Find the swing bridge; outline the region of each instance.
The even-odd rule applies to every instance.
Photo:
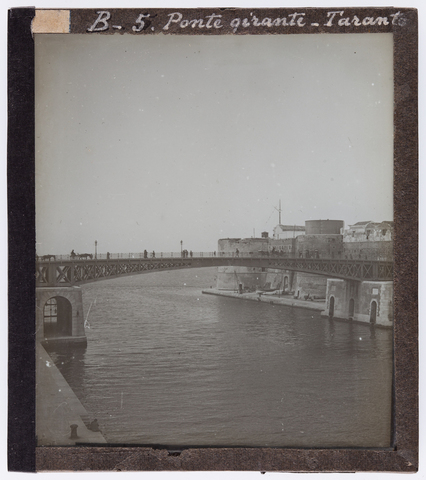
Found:
[[[314,274],[347,280],[360,281],[391,281],[393,277],[393,262],[388,260],[335,258],[303,258],[289,255],[285,256],[242,254],[216,254],[216,252],[200,252],[187,257],[174,254],[166,256],[160,253],[157,257],[145,258],[131,254],[125,255],[121,254],[113,258],[72,259],[67,256],[52,256],[48,259],[36,261],[36,287],[77,286],[87,283],[133,275],[161,271],[195,268],[229,266],[287,270]]]
[[[333,282],[341,282],[332,288],[341,294],[333,294],[326,300],[332,316],[335,311],[343,317],[347,314],[345,305],[349,301],[349,314],[364,319],[358,309],[367,308],[361,305],[362,293],[350,293],[354,287],[358,291],[358,287],[371,289],[372,283],[383,284],[391,282],[393,277],[393,262],[386,259],[320,258],[306,258],[289,255],[276,255],[266,252],[256,254],[240,253],[205,252],[185,254],[153,254],[149,255],[122,254],[93,256],[88,254],[81,258],[67,256],[46,255],[36,260],[36,337],[44,345],[57,344],[87,345],[87,341],[84,325],[84,312],[81,285],[88,283],[147,273],[195,268],[230,266],[231,267],[250,267],[267,271],[271,269],[308,273],[325,276]],[[379,308],[377,301],[371,308]],[[346,310],[337,310],[339,305]]]

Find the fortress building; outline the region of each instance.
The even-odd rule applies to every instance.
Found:
[[[340,231],[344,226],[344,222],[339,220],[318,220],[314,221],[306,221],[305,226],[285,225],[279,224],[274,229],[274,234],[271,239],[265,231],[260,238],[236,238],[220,239],[218,243],[218,254],[234,254],[238,251],[242,255],[272,255],[311,258],[321,258],[341,255],[343,251],[342,238]],[[253,291],[257,289],[281,289],[288,293],[293,292],[298,299],[308,295],[325,299],[327,283],[327,277],[306,273],[248,267],[219,267],[217,281],[217,288],[221,290],[233,290],[241,283],[246,291]]]
[[[274,229],[272,238],[264,231],[261,238],[234,238],[220,239],[218,243],[218,255],[231,254],[257,256],[270,255],[286,256],[294,258],[376,260],[393,261],[393,222],[388,221],[379,223],[369,221],[359,222],[345,229],[343,220],[328,220],[307,220],[304,227],[300,226],[278,224]],[[385,325],[392,325],[392,304],[393,282],[352,282],[309,273],[264,268],[227,266],[218,268],[217,283],[217,290],[242,291],[276,290],[299,299],[313,298],[325,300],[325,314],[341,318],[358,320],[364,322],[372,318],[378,323]]]

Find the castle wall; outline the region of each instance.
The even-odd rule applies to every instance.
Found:
[[[225,266],[221,267],[218,267],[217,282],[216,288],[219,290],[226,290],[237,291],[239,288],[239,284],[242,284],[242,288],[253,290],[257,287],[266,283],[266,273],[265,269],[252,267],[240,267]]]
[[[393,256],[393,241],[376,241],[372,240],[364,241],[347,241],[345,236],[343,244],[343,253],[347,258],[360,259],[365,259],[392,260]]]
[[[337,256],[341,254],[343,250],[342,235],[338,234],[320,234],[310,235],[306,235],[297,237],[295,247],[296,255],[315,258],[318,254],[319,258]]]
[[[348,281],[340,279],[327,279],[326,310],[322,313],[329,316],[332,312],[334,318],[351,319],[365,323],[371,323],[384,326],[391,326],[393,323],[393,282],[389,281],[385,282],[362,282]]]
[[[294,296],[302,299],[309,295],[311,297],[315,296],[319,298],[326,298],[327,282],[327,277],[313,274],[299,272],[295,272],[293,284],[291,290],[294,291]]]
[[[217,282],[216,289],[223,290],[238,291],[240,283],[243,290],[253,291],[257,289],[272,289],[281,290],[285,289],[286,292],[294,292],[294,296],[302,299],[306,296],[321,298],[326,298],[327,282],[327,278],[323,276],[305,273],[276,269],[270,269],[250,267],[241,267],[226,266],[218,267]]]
[[[223,290],[237,291],[240,285],[243,290],[255,291],[257,288],[264,289],[276,289],[282,290],[285,286],[287,291],[291,291],[293,272],[285,271],[277,269],[270,269],[251,267],[241,267],[226,266],[218,268],[217,282],[216,289]]]
[[[326,277],[314,274],[248,267],[218,267],[217,289],[224,290],[238,290],[240,283],[245,290],[266,289],[283,289],[285,285],[286,292],[292,292],[302,298],[308,295],[325,299],[327,282]],[[313,235],[307,236],[303,235],[296,238],[277,240],[270,238],[224,239],[219,240],[218,245],[219,256],[222,252],[235,254],[237,249],[240,255],[249,254],[256,255],[260,252],[267,253],[279,252],[286,254],[294,254],[298,244],[305,257],[307,251],[314,257],[315,250],[322,256],[328,256],[330,251],[334,251],[341,242],[341,235]]]
[[[393,322],[393,282],[361,282],[360,298],[361,298],[359,311],[356,316],[357,321],[358,320],[369,322],[371,313],[373,307],[372,303],[376,302],[376,324],[391,326]]]
[[[268,245],[269,252],[273,252],[282,253],[290,255],[294,253],[295,252],[296,238],[287,238],[285,239],[276,240],[274,239],[269,239],[269,247]]]
[[[238,248],[240,253],[251,253],[256,256],[260,251],[268,252],[268,238],[248,238],[244,239],[238,238],[228,238],[226,239],[220,239],[218,242],[218,250],[219,256],[222,252],[227,254],[231,253],[235,253]]]
[[[295,238],[290,238],[277,240],[269,237],[265,238],[247,238],[239,239],[235,238],[231,239],[220,239],[218,242],[218,250],[219,256],[221,253],[228,254],[235,254],[237,249],[242,254],[251,254],[254,256],[264,253],[275,251],[290,254],[294,252],[297,239]]]

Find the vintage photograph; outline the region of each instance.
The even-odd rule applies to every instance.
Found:
[[[35,34],[36,328],[36,430],[38,446],[111,445],[163,446],[171,450],[189,447],[219,447],[386,448],[392,446],[393,330],[393,264],[394,86],[393,35],[389,33],[246,35],[174,35],[96,34],[110,18],[101,13],[93,18],[93,34]],[[169,16],[170,26],[186,27],[184,16]]]

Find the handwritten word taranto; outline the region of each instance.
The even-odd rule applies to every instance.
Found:
[[[353,27],[370,26],[405,25],[405,20],[400,11],[387,16],[367,16],[360,18],[356,15],[346,16],[344,10],[326,11],[323,23],[313,22],[308,22],[305,13],[295,12],[282,17],[273,18],[256,16],[252,12],[245,17],[237,17],[230,20],[229,25],[234,33],[249,27],[304,27],[308,25],[315,27]],[[168,19],[164,25],[159,27],[162,31],[168,31],[174,27],[179,29],[218,30],[226,26],[222,15],[214,13],[195,19],[185,18],[181,12],[174,12],[167,15]],[[98,16],[94,22],[86,31],[91,32],[105,32],[111,28],[120,30],[125,27],[110,23],[111,13],[105,10],[96,12]],[[136,33],[141,32],[150,28],[153,32],[155,28],[152,22],[153,17],[149,14],[139,14],[135,20],[131,30]]]

